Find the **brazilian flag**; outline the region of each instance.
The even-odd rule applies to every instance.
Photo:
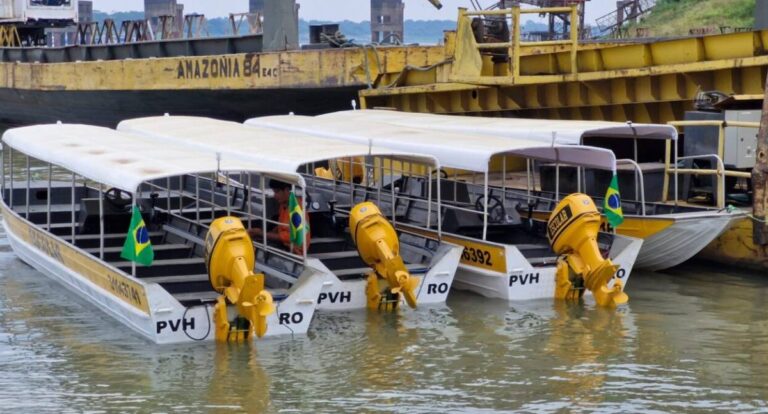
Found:
[[[121,257],[127,260],[136,262],[146,266],[150,266],[154,258],[154,254],[150,240],[149,233],[143,220],[138,207],[134,205],[129,230],[121,253]]]
[[[290,240],[293,245],[299,246],[303,246],[305,232],[309,230],[309,224],[305,223],[304,216],[301,206],[293,192],[290,192],[288,207],[289,210]]]
[[[604,213],[611,226],[615,228],[623,223],[624,219],[621,204],[621,199],[618,184],[618,179],[616,174],[614,174],[605,195],[604,202]]]

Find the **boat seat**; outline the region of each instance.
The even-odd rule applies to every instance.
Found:
[[[357,277],[365,276],[373,271],[373,269],[369,267],[356,267],[358,268],[341,269],[333,271],[334,274],[342,280],[347,279],[351,279]],[[413,274],[423,274],[427,272],[428,268],[424,264],[418,263],[412,264],[406,264],[406,268]]]
[[[204,258],[198,257],[193,258],[167,259],[154,260],[151,266],[136,265],[136,274],[138,278],[160,276],[171,274],[197,274],[206,273],[207,271]],[[118,268],[130,274],[132,265],[130,261],[118,261],[116,262],[108,262],[113,266]]]
[[[319,253],[312,254],[309,256],[320,260],[333,259],[345,258],[352,257],[358,257],[359,253],[355,250],[345,250],[347,251],[342,251]]]
[[[206,303],[212,303],[216,301],[220,294],[212,290],[207,290],[203,291],[192,292],[176,293],[171,295],[183,305],[188,306],[195,304]],[[272,295],[275,302],[280,302],[287,298],[288,294],[288,290],[284,289],[267,289]]]
[[[163,230],[201,246],[204,246],[205,244],[204,240],[196,235],[181,229],[167,225],[163,225]]]
[[[142,280],[148,283],[156,283],[160,284],[171,283],[179,283],[209,281],[209,274],[194,274],[192,275],[184,275],[162,276],[150,277],[142,278]]]
[[[479,226],[482,232],[483,221],[480,214],[472,212],[450,208],[446,208],[443,214],[443,219],[442,230],[445,232],[457,234],[463,234],[461,229],[474,228]]]
[[[319,237],[317,238],[312,238],[311,241],[312,244],[335,243],[342,242],[346,242],[346,239],[342,237]]]
[[[191,246],[186,244],[174,243],[170,244],[153,244],[152,247],[155,255],[155,259],[170,259],[190,257],[192,253]],[[122,251],[122,245],[116,245],[118,246],[104,247],[104,259],[108,261],[115,260],[120,260],[120,254]],[[98,257],[101,249],[97,246],[82,249],[86,252]]]
[[[81,235],[75,234],[75,245],[80,248],[85,249],[99,246],[99,234],[89,234]],[[109,233],[104,235],[105,247],[122,246],[126,237],[126,233]],[[155,245],[160,244],[165,233],[156,231],[149,233],[150,239],[154,246]],[[66,241],[70,242],[72,238],[70,233],[69,234],[58,236]]]
[[[552,266],[556,264],[557,262],[558,257],[554,256],[551,256],[547,257],[540,257],[528,259],[529,263],[534,266]]]
[[[341,237],[322,237],[314,238],[311,239],[309,250],[309,255],[311,256],[322,253],[335,252],[343,250],[348,250],[350,246],[348,239]]]

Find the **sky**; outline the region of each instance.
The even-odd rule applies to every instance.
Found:
[[[306,20],[344,20],[361,21],[370,19],[370,9],[368,0],[298,0],[300,7],[300,17]],[[469,0],[442,0],[443,6],[442,10],[437,10],[426,0],[405,0],[405,11],[406,19],[421,20],[439,19],[456,20],[458,6],[471,8]],[[195,12],[205,14],[208,18],[228,16],[229,12],[245,12],[248,8],[248,0],[177,0],[185,6],[185,13]],[[94,9],[107,12],[139,10],[143,10],[143,0],[93,0]],[[596,18],[612,11],[616,4],[616,0],[590,0],[587,4],[586,22],[591,23]],[[486,7],[492,4],[492,0],[480,0],[480,4]]]

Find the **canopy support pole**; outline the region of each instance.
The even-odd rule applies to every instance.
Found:
[[[506,154],[504,154],[502,160],[502,204],[507,201],[506,200],[506,186],[507,168],[506,161],[507,163],[507,158]]]
[[[527,195],[528,199],[527,201],[530,205],[531,199],[532,184],[531,167],[531,159],[527,157],[526,162],[526,173]]]
[[[440,168],[438,164],[437,170],[436,190],[437,198],[436,196],[437,208],[436,214],[438,237],[441,238],[442,236],[441,230],[442,226],[442,209],[441,202],[442,196],[441,189],[442,183],[441,185]]]
[[[636,170],[635,169],[634,173],[635,198],[635,200],[640,200],[639,193],[638,171]],[[634,150],[634,160],[636,164],[638,161],[638,145],[637,138],[633,138]]]
[[[131,194],[131,202],[132,210],[137,207],[137,199],[136,194],[140,193],[141,187],[141,185],[139,185],[135,192]],[[136,262],[132,260],[131,263],[131,276],[135,278],[136,276]]]
[[[226,210],[227,216],[231,216],[231,191],[230,176],[229,172],[225,172],[226,188],[225,192],[226,194]]]
[[[11,210],[13,210],[14,204],[14,175],[13,152],[13,148],[9,148],[9,167],[10,175],[9,179],[10,189],[10,193],[9,197]]]
[[[489,173],[487,168],[484,174],[484,198],[485,204],[484,202],[483,219],[483,240],[485,241],[487,238],[488,214],[489,194]]]
[[[302,221],[303,225],[302,238],[302,245],[303,255],[304,262],[306,262],[308,253],[308,241],[307,241],[309,225],[308,225],[307,198],[307,190],[306,186],[302,187],[302,195],[301,199],[302,205]],[[289,214],[289,222],[290,220],[290,212]]]
[[[49,230],[51,227],[51,208],[52,186],[52,163],[48,163],[48,176],[47,189],[46,212],[46,223]]]
[[[104,258],[104,208],[103,201],[104,197],[103,184],[100,183],[99,186],[99,257],[102,261]]]
[[[5,199],[6,179],[6,174],[5,170],[6,162],[5,160],[6,152],[3,147],[2,155],[1,153],[0,160],[0,171],[2,175],[1,179],[0,188],[2,192],[2,199]]]
[[[25,217],[29,222],[30,218],[30,194],[31,180],[30,157],[28,154],[26,157],[26,212]]]
[[[674,205],[678,207],[678,149],[678,142],[679,141],[675,140],[674,151],[673,157],[675,166],[674,167]]]
[[[199,177],[199,173],[195,173],[195,197],[196,203],[195,201],[196,207],[196,222],[199,226],[200,224],[200,206]]]
[[[580,193],[582,192],[582,167],[578,166],[576,166],[577,178],[577,192]]]
[[[247,173],[248,181],[248,191],[244,194],[245,200],[247,204],[247,209],[246,207],[248,217],[247,221],[248,229],[250,229],[252,225],[252,205],[251,201],[252,197],[252,174],[250,171]]]
[[[75,200],[76,196],[75,192],[76,180],[76,173],[74,172],[72,173],[71,192],[71,241],[73,246],[76,246],[75,239],[75,219],[76,215],[75,206]]]
[[[394,227],[396,223],[396,199],[395,195],[394,172],[394,164],[392,164],[391,167],[391,179],[390,183],[391,191],[391,201],[392,219],[392,223]]]
[[[261,222],[262,226],[262,242],[266,252],[267,242],[267,209],[266,204],[265,183],[265,179],[264,175],[260,175],[260,182],[262,213],[262,218]]]
[[[377,183],[378,181],[377,190],[377,203],[381,205],[382,198],[381,200],[382,194],[381,195],[382,190],[384,173],[383,168],[383,160],[381,157],[377,157],[374,162],[378,165],[378,176]]]
[[[167,211],[170,216],[171,212],[171,185],[170,178],[169,176],[166,180],[167,190],[167,200],[166,204],[167,208]]]
[[[427,182],[428,186],[427,193],[427,207],[426,228],[428,229],[430,228],[431,220],[431,215],[432,205],[431,201],[432,197],[431,198],[432,192],[432,179],[431,181],[432,169],[430,165],[428,168]],[[438,175],[439,176],[439,172]]]

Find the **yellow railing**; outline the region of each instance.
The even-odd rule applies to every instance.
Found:
[[[478,50],[496,49],[507,48],[510,58],[512,83],[516,83],[529,77],[520,75],[520,67],[521,47],[540,46],[570,45],[570,61],[572,74],[578,73],[577,55],[578,51],[579,29],[579,21],[578,6],[574,5],[567,7],[551,7],[527,9],[523,9],[518,6],[507,9],[487,10],[469,11],[463,8],[459,8],[459,20],[475,16],[502,16],[511,20],[512,26],[510,42],[483,43],[477,44]],[[521,41],[521,16],[525,14],[566,14],[570,14],[570,30],[568,39],[540,41]]]
[[[669,187],[670,175],[674,176],[675,186],[675,201],[677,201],[678,193],[677,179],[679,174],[711,176],[717,176],[716,193],[717,208],[725,208],[725,177],[751,178],[751,172],[727,170],[723,163],[725,148],[725,128],[733,127],[759,128],[759,122],[712,120],[692,120],[688,121],[672,121],[667,123],[677,128],[689,126],[706,127],[713,127],[718,128],[718,154],[712,154],[682,157],[677,157],[677,141],[675,141],[675,148],[673,154],[670,141],[666,141],[665,158],[665,171],[663,185],[663,201],[667,201]],[[714,158],[719,166],[715,169],[695,169],[691,168],[685,169],[678,168],[677,161],[687,159],[694,159],[697,158]],[[670,158],[674,158],[674,169],[670,165]]]

